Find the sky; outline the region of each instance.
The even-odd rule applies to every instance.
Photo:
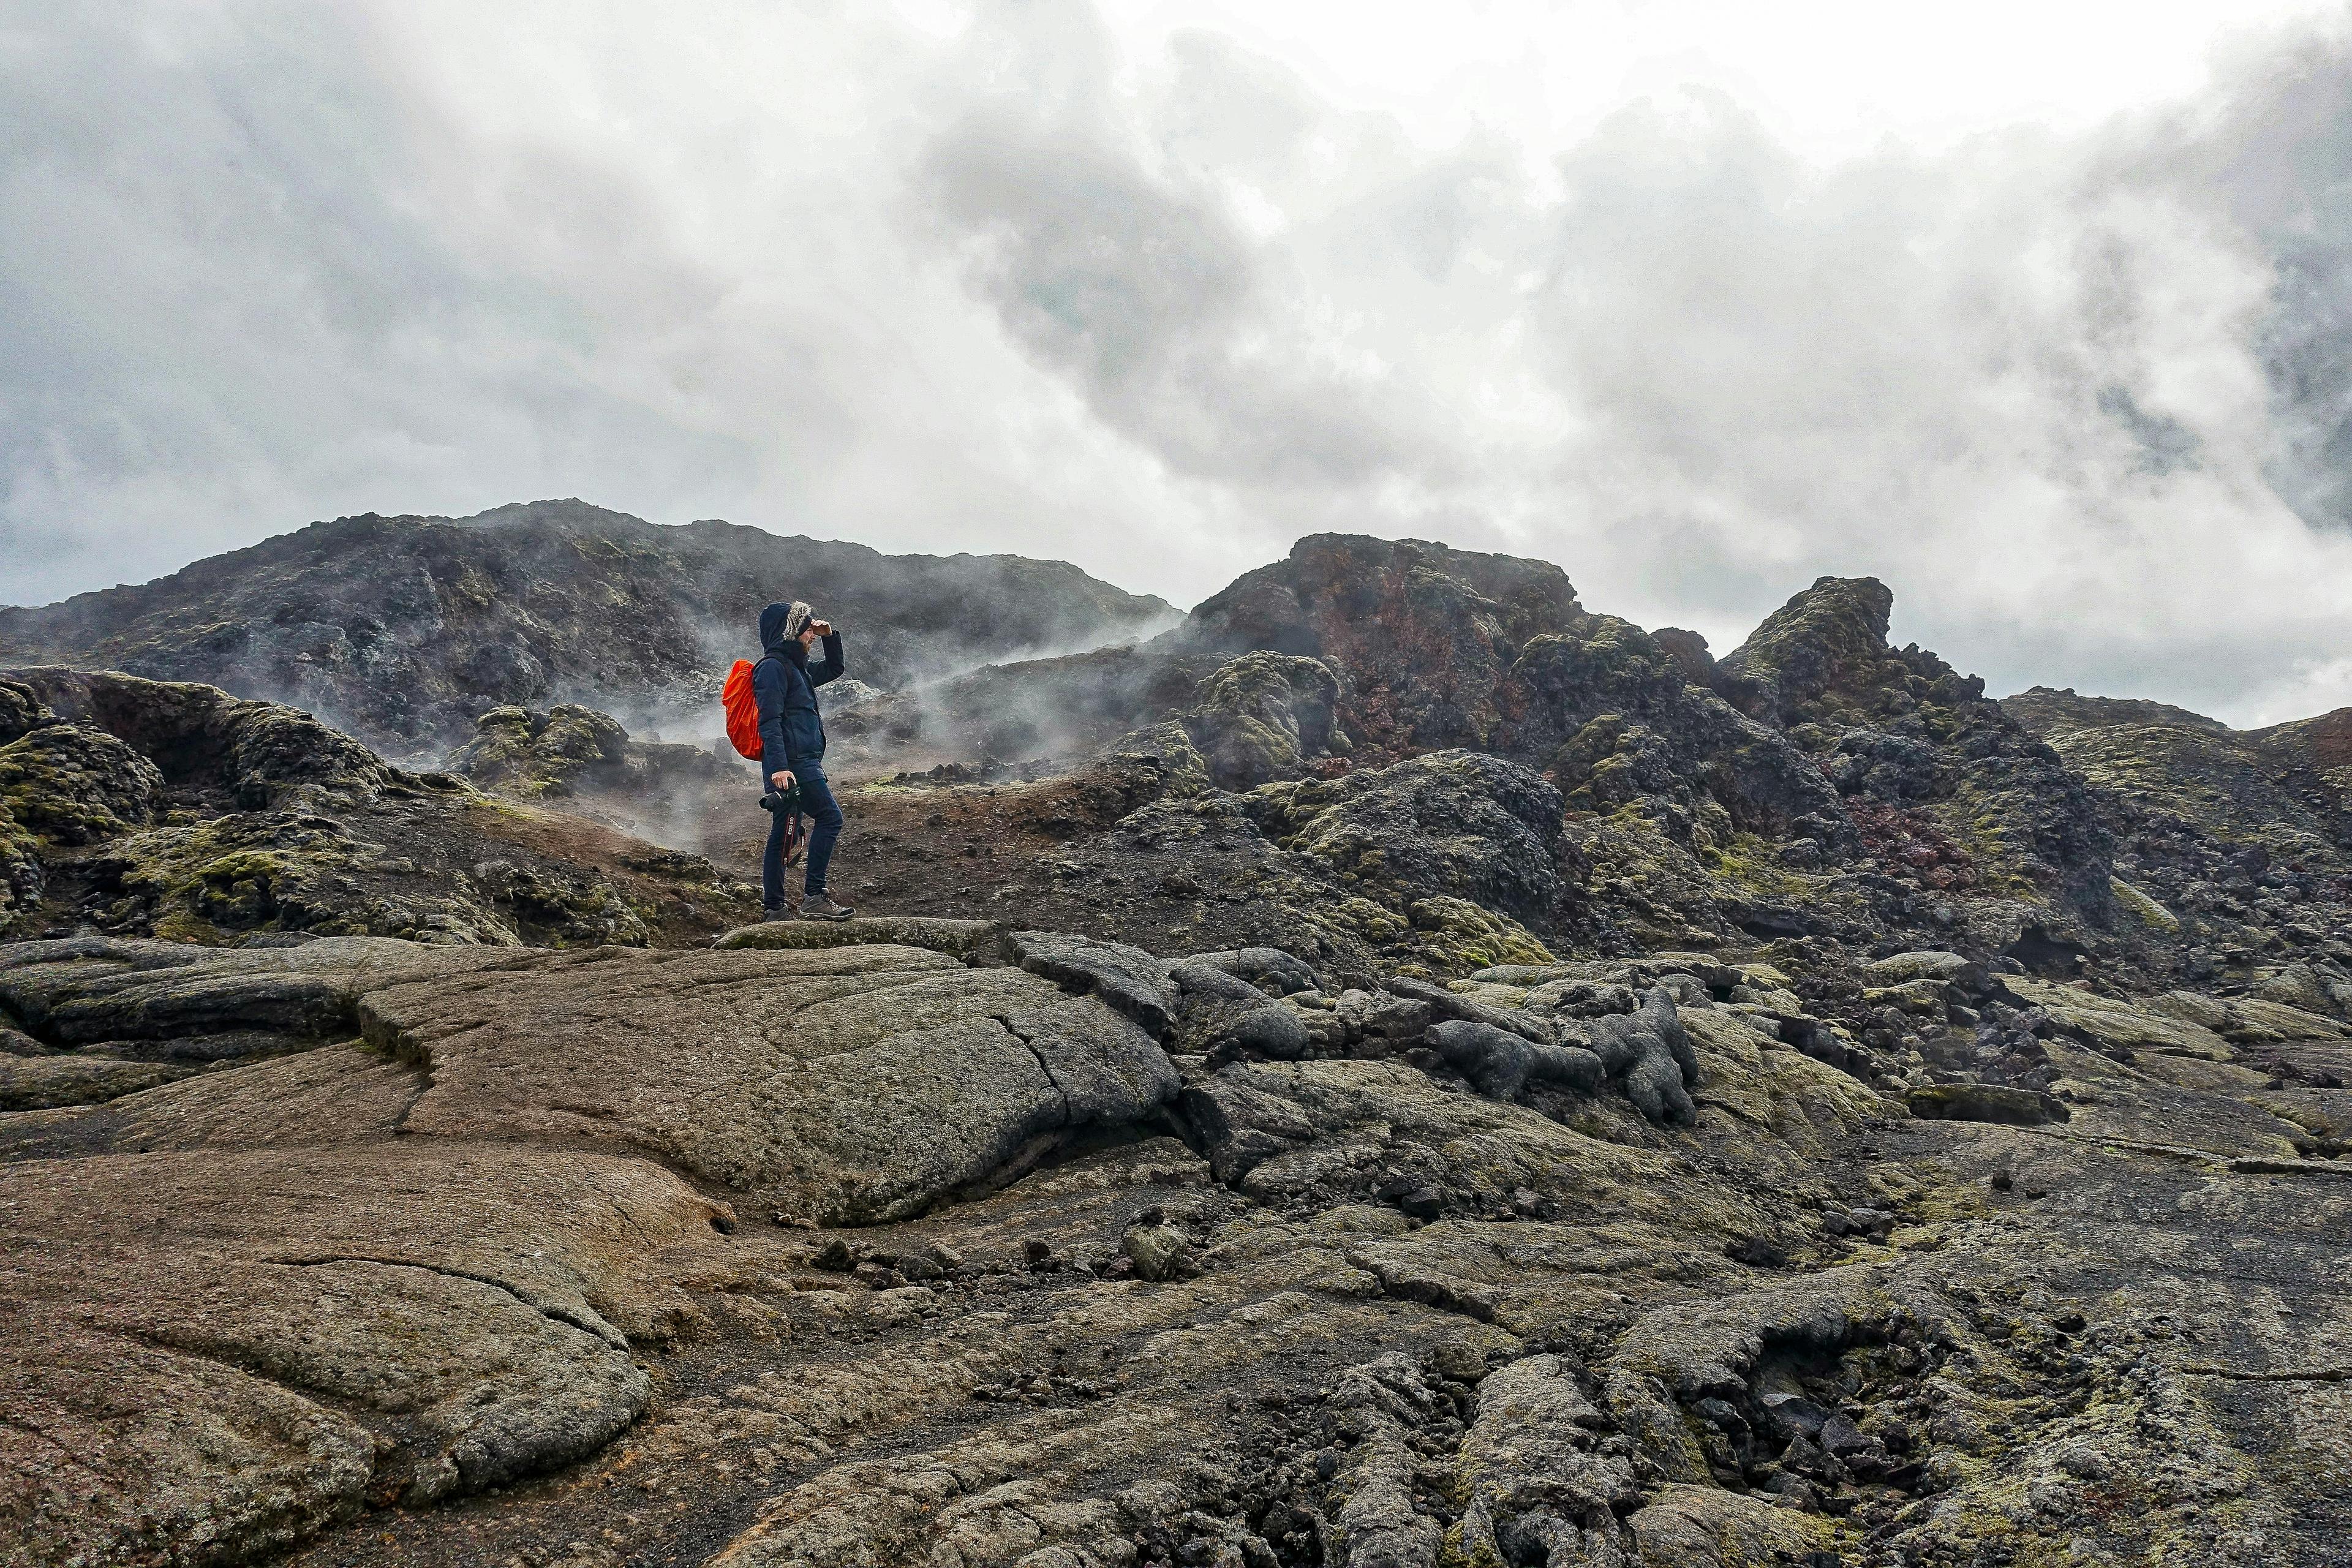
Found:
[[[1067,559],[1120,585],[1190,605],[1311,531],[1421,537],[1558,561],[1593,609],[1702,630],[1720,653],[1818,574],[1876,574],[1895,590],[1895,629],[2007,691],[2039,683],[2169,700],[2251,725],[2352,703],[2352,12],[2291,0],[1927,5],[1500,0],[1410,8],[1272,0],[616,4],[0,0],[0,603],[36,603],[152,575],[320,518],[365,511],[466,515],[506,501],[572,495],[668,523],[709,516],[895,550],[1008,552]]]

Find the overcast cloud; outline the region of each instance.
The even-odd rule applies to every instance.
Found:
[[[467,513],[506,500],[572,494],[668,522],[708,515],[895,548],[1063,556],[1123,585],[1191,603],[1312,529],[1413,534],[1559,561],[1592,607],[1704,629],[1721,649],[1817,574],[1876,574],[1896,589],[1896,628],[2006,689],[2037,681],[2169,700],[2251,724],[2352,703],[2352,33],[2338,13],[2229,41],[2201,88],[2078,125],[2016,124],[1823,154],[1718,84],[1629,96],[1549,141],[1519,120],[1468,114],[1445,136],[1328,95],[1294,68],[1215,30],[1138,38],[1073,0],[902,17],[867,4],[545,5],[0,4],[0,600],[30,603],[154,574],[317,518],[361,510]]]

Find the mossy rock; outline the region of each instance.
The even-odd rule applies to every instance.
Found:
[[[56,716],[32,688],[21,681],[0,679],[0,746],[14,742],[34,729],[56,721]]]
[[[1222,788],[1244,789],[1297,773],[1310,759],[1348,749],[1335,721],[1340,684],[1328,668],[1314,658],[1258,650],[1231,660],[1201,682],[1197,707],[1180,721],[1205,758],[1213,781]]]
[[[5,933],[11,924],[30,910],[39,900],[47,879],[38,856],[39,841],[17,824],[5,804],[0,804],[0,933]]]
[[[1413,901],[1408,910],[1413,931],[1403,950],[1439,974],[1460,975],[1501,965],[1547,965],[1556,963],[1555,955],[1518,921],[1460,899],[1433,898]]]
[[[1005,963],[1004,938],[1009,928],[1003,922],[908,916],[885,916],[836,921],[780,921],[739,927],[721,934],[712,944],[718,949],[804,950],[880,944],[919,947],[971,961]]]
[[[2121,879],[2111,878],[2109,885],[2118,909],[2145,927],[2167,935],[2177,935],[2181,928],[2179,920],[2155,900],[2132,884]]]
[[[152,820],[161,805],[164,780],[153,763],[123,742],[101,731],[62,723],[41,726],[0,748],[0,804],[20,828],[58,845],[84,846],[120,837]]]
[[[447,769],[484,787],[524,798],[569,795],[585,773],[618,771],[629,757],[629,737],[625,728],[609,715],[583,705],[566,703],[541,711],[509,704],[489,709],[478,717],[476,736],[449,754]]]

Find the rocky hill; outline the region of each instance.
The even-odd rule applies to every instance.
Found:
[[[642,725],[715,735],[718,680],[734,657],[753,657],[758,609],[776,598],[804,598],[856,633],[857,676],[880,688],[1021,653],[1090,647],[1160,628],[1175,613],[1160,600],[1123,593],[1064,563],[1006,556],[887,556],[861,545],[780,536],[718,521],[666,528],[572,500],[504,507],[467,519],[361,516],[315,524],[138,586],[114,588],[38,608],[0,608],[0,663],[61,663],[219,686],[238,695],[280,700],[328,717],[367,742],[397,753],[433,752],[463,740],[488,707],[582,700]]]
[[[1999,702],[1929,651],[1890,643],[1891,595],[1871,579],[1821,579],[1728,653],[1585,608],[1558,567],[1423,543],[1317,536],[1141,644],[988,666],[872,697],[835,720],[848,833],[834,879],[866,919],[750,924],[760,816],[738,762],[640,737],[594,707],[532,700],[482,710],[443,772],[409,772],[302,711],[199,686],[45,666],[0,674],[0,1561],[974,1568],[1441,1568],[2339,1562],[2351,1528],[2342,1373],[2352,1028],[2344,717],[2243,734],[2175,710],[2042,691]],[[709,859],[630,837],[650,818]]]
[[[757,910],[757,890],[706,863],[585,819],[484,794],[450,773],[411,773],[295,709],[231,697],[215,688],[46,666],[0,671],[0,936],[93,932],[160,937],[207,944],[359,933],[464,945],[569,945],[705,940]]]
[[[2038,731],[2088,787],[2101,822],[2117,847],[2116,864],[2128,906],[2140,921],[2178,938],[2188,976],[2238,984],[2284,958],[2304,964],[2343,956],[2346,904],[2352,901],[2352,710],[2247,732],[2163,705],[2081,699],[2036,689],[2002,703]]]
[[[2072,689],[2036,687],[2000,700],[2004,710],[2031,731],[2045,737],[2089,729],[2152,726],[2185,727],[2213,731],[2226,731],[2231,728],[2222,722],[2171,705],[2143,700],[2079,695]]]
[[[1853,946],[1927,941],[2040,960],[2104,942],[2116,962],[2173,964],[2178,955],[2116,915],[2111,841],[2081,781],[2050,748],[1931,653],[1887,645],[1891,596],[1875,582],[1825,579],[1799,595],[1720,663],[1693,633],[1653,633],[1582,606],[1558,567],[1423,545],[1320,536],[1207,602],[1181,627],[1130,651],[986,669],[858,709],[837,727],[872,749],[1036,737],[992,715],[1062,715],[1066,737],[1097,748],[1046,778],[971,798],[880,795],[866,814],[883,831],[921,837],[967,813],[1037,824],[1001,861],[982,831],[951,868],[959,888],[999,875],[1023,906],[1078,919],[1037,858],[1046,838],[1068,891],[1098,901],[1130,938],[1156,942],[1213,925],[1251,940],[1299,943],[1302,909],[1335,953],[1426,945],[1439,927],[1502,923],[1500,941],[1627,951],[1738,941],[1825,939]],[[927,897],[920,860],[877,880],[883,897]],[[1415,846],[1443,843],[1444,875]],[[1175,901],[1130,889],[1197,888]],[[1466,898],[1478,914],[1432,900]]]

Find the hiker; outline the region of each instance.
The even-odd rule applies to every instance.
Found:
[[[806,848],[803,893],[798,900],[789,900],[784,886],[788,812],[773,810],[763,862],[763,905],[767,920],[801,919],[843,920],[854,911],[832,899],[826,889],[827,868],[845,819],[822,771],[826,741],[814,689],[838,678],[844,671],[841,635],[827,622],[814,617],[807,603],[771,604],[761,614],[759,630],[764,655],[751,672],[762,758],[763,789],[782,792],[798,784],[801,805],[814,823]],[[809,645],[821,637],[825,649],[822,663],[810,663]]]

